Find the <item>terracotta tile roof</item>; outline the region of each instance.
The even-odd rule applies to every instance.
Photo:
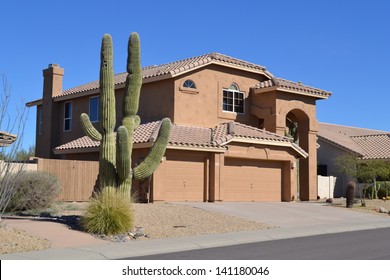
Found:
[[[306,157],[309,155],[298,145],[294,143],[292,138],[284,137],[278,135],[274,133],[266,131],[267,130],[257,128],[236,122],[228,122],[230,123],[225,123],[218,126],[214,129],[213,138],[213,142],[220,145],[223,145],[231,141],[243,139],[249,140],[255,140],[264,141],[265,144],[269,142],[269,141],[277,143],[290,145],[294,149],[303,156]]]
[[[350,138],[354,141],[362,148],[364,154],[363,159],[390,159],[390,133],[386,134],[372,135],[358,136],[354,136]]]
[[[234,122],[221,124],[214,128],[195,127],[191,126],[177,125],[173,124],[169,139],[169,146],[177,147],[207,149],[209,148],[221,150],[226,149],[225,145],[232,140],[237,139],[260,140],[265,140],[265,145],[270,141],[275,142],[276,146],[283,143],[291,145],[296,150],[303,155],[307,154],[296,145],[292,143],[292,139],[279,136],[273,133]],[[159,121],[140,125],[135,131],[134,136],[134,143],[153,143],[157,136],[161,122]],[[72,151],[79,149],[92,148],[98,149],[100,142],[92,141],[89,137],[85,136],[59,146],[54,149],[57,153],[73,150]]]
[[[68,150],[78,149],[87,148],[95,148],[99,147],[100,143],[91,139],[87,136],[83,136],[83,137],[77,139],[66,143],[57,147],[54,149],[55,151]]]
[[[237,67],[245,69],[249,71],[253,71],[264,74],[272,78],[272,75],[266,69],[265,67],[259,65],[218,53],[210,53],[165,64],[145,67],[142,69],[143,79],[146,79],[165,76],[168,78],[173,77],[191,70],[193,70],[206,65],[214,63],[221,64],[231,67]],[[75,94],[95,90],[99,88],[99,80],[91,82],[65,90],[59,95],[53,99],[58,99]],[[125,84],[127,73],[121,73],[114,76],[115,85]],[[41,98],[27,103],[27,106],[32,106],[37,105],[36,103],[41,101]]]
[[[200,147],[219,147],[211,141],[212,130],[208,128],[198,127],[194,127],[178,125],[173,125],[171,131],[169,139],[169,144],[177,146]]]
[[[253,127],[236,122],[228,122],[230,123],[225,123],[218,126],[214,129],[214,138],[213,140],[217,143],[221,144],[230,140],[234,138],[254,139],[259,140],[267,140],[279,142],[286,142],[290,143],[291,139],[286,137],[282,137],[274,133],[269,132],[265,130]],[[226,139],[227,141],[222,141]]]
[[[330,96],[332,92],[330,92],[309,86],[303,84],[299,82],[294,82],[279,78],[272,78],[272,79],[261,82],[253,87],[254,89],[265,90],[272,89],[270,88],[282,89],[290,91],[295,91],[304,94],[317,96],[321,98],[326,98]]]
[[[318,137],[337,146],[352,152],[365,159],[383,159],[385,158],[390,159],[390,133],[385,131],[376,130],[360,128],[324,123],[319,123]]]
[[[100,85],[99,84],[99,79],[95,81],[91,82],[75,87],[68,89],[63,91],[61,95],[54,97],[56,98],[71,95],[76,93],[80,93],[92,90],[98,89]],[[114,84],[117,85],[125,83],[126,79],[127,73],[121,73],[114,76]]]
[[[6,147],[13,143],[16,139],[18,137],[14,134],[11,134],[7,132],[1,131],[0,132],[0,147]]]
[[[211,138],[211,129],[207,128],[191,127],[189,126],[173,125],[171,131],[169,139],[169,144],[175,146],[213,148],[211,147],[221,148],[212,143]],[[134,136],[134,143],[145,143],[149,142],[152,143],[156,140],[161,123],[160,121],[159,121],[149,123],[140,125],[135,131]],[[92,140],[87,136],[85,136],[59,146],[55,148],[55,151],[60,151],[77,149],[88,148],[95,148],[99,147],[100,143]]]

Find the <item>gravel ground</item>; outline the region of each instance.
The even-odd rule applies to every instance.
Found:
[[[49,248],[49,241],[38,237],[34,237],[30,235],[24,231],[11,228],[7,226],[4,222],[0,222],[0,254],[5,254],[21,252],[41,250]]]
[[[271,228],[272,226],[242,219],[219,213],[204,210],[183,205],[164,203],[155,203],[151,204],[134,204],[135,218],[135,227],[142,227],[142,230],[147,236],[138,239],[157,239],[175,237],[222,233],[227,232],[252,231]],[[49,242],[41,238],[34,237],[23,231],[10,228],[4,222],[0,222],[0,254],[4,254],[45,249],[49,247]],[[86,203],[59,203],[55,208],[44,212],[56,217],[61,216],[62,222],[66,223],[74,228],[77,227],[77,221],[79,216],[83,213]],[[387,214],[379,213],[378,208],[383,207],[390,211],[390,201],[376,200],[366,200],[366,207],[360,207],[358,203],[351,209],[345,208],[345,200],[341,199],[334,200],[333,206],[342,207],[347,210],[359,211],[382,215],[389,215]]]
[[[204,210],[187,206],[167,203],[154,203],[152,204],[133,204],[135,219],[134,226],[140,228],[146,236],[136,238],[141,240],[150,239],[157,239],[218,233],[244,231],[248,231],[271,228],[271,226],[219,213]],[[23,231],[10,228],[3,222],[0,228],[0,254],[5,254],[17,252],[39,250],[45,249],[49,247],[49,242],[43,239],[34,237]],[[81,230],[78,220],[87,204],[85,203],[60,203],[55,206],[54,209],[44,210],[45,216],[55,217],[57,222],[61,222],[66,224],[74,229]],[[111,237],[101,236],[99,237],[109,240],[119,242],[130,240],[135,240],[126,235],[120,235]]]
[[[156,203],[154,204],[135,204],[135,226],[143,227],[144,231],[149,238],[158,239],[162,238],[188,236],[207,234],[244,231],[249,231],[272,228],[271,226],[231,216],[225,214],[208,211],[183,205],[163,203]]]

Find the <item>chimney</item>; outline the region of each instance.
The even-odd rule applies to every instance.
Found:
[[[64,73],[64,69],[60,68],[59,64],[49,64],[48,68],[43,70],[44,82],[43,91],[43,95],[44,97],[48,97],[50,96],[51,98],[60,95],[62,92],[62,82]]]
[[[59,127],[60,127],[59,123],[61,118],[59,114],[60,110],[58,103],[54,102],[53,97],[59,96],[62,92],[62,82],[64,73],[64,69],[60,68],[58,64],[49,64],[48,68],[43,70],[43,75],[44,79],[43,84],[43,92],[42,105],[37,110],[41,110],[42,126],[37,129],[41,129],[41,134],[37,130],[36,137],[36,156],[44,158],[54,158],[53,150],[58,144]]]

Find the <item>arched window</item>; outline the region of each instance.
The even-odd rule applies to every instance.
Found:
[[[188,79],[189,80],[185,80],[183,84],[184,89],[185,88],[189,88],[196,89],[196,85],[195,84],[192,80]]]
[[[227,89],[223,89],[223,111],[232,112],[243,114],[244,112],[244,93],[240,91],[239,90],[239,86],[234,83],[232,83]]]
[[[228,89],[230,90],[239,91],[239,87],[234,83],[232,83],[229,87]]]

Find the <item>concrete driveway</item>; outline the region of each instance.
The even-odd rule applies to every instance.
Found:
[[[202,209],[219,212],[258,222],[278,226],[283,228],[321,225],[338,226],[347,225],[351,223],[373,223],[390,222],[390,217],[382,216],[354,211],[349,209],[338,207],[333,207],[328,204],[319,202],[292,202],[288,203],[284,202],[227,202],[205,203],[195,203],[187,202],[185,203],[179,203]]]

